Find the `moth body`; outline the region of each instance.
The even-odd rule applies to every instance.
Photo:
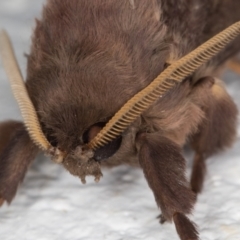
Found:
[[[70,173],[79,177],[85,182],[85,175],[93,175],[98,182],[102,176],[101,167],[106,166],[110,167],[122,164],[138,165],[142,168],[147,181],[154,194],[156,201],[162,212],[161,221],[174,221],[180,239],[199,239],[195,226],[186,215],[192,212],[197,193],[201,192],[205,171],[205,159],[216,152],[230,146],[235,141],[237,121],[237,109],[219,77],[219,71],[228,59],[235,56],[240,47],[238,38],[218,54],[164,94],[134,120],[126,130],[114,140],[96,150],[85,147],[103,128],[119,109],[136,94],[147,86],[164,70],[227,27],[240,20],[240,5],[237,1],[199,0],[190,1],[184,0],[137,0],[108,0],[100,1],[78,0],[65,1],[59,0],[48,0],[43,10],[41,19],[36,21],[36,27],[33,33],[31,48],[28,58],[27,67],[26,89],[36,112],[42,132],[52,147],[62,153],[58,160]],[[31,139],[23,123],[11,121],[0,124],[0,170],[0,198],[11,203],[19,184],[22,180],[28,167],[38,153],[38,148]],[[185,160],[182,154],[182,148],[189,143],[195,152],[192,176],[189,184],[185,176]],[[168,79],[169,84],[175,79]]]

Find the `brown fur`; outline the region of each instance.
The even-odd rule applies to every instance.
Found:
[[[198,240],[198,232],[197,232],[195,224],[190,221],[186,216],[180,213],[175,213],[173,217],[176,228],[177,231],[179,235],[181,240]]]
[[[22,126],[22,124],[23,123],[10,120],[10,121],[1,122],[0,125],[0,153],[4,151],[4,150],[8,145],[12,137],[12,136],[18,128]]]
[[[3,149],[1,145],[2,150],[0,153],[0,199],[5,200],[9,203],[11,202],[16,193],[19,183],[21,183],[30,164],[34,159],[37,155],[38,149],[35,145],[31,140],[29,136],[22,123],[11,121],[0,125],[0,132],[1,140],[3,140],[3,135],[1,133],[7,131],[10,137],[6,138],[4,143],[5,147]]]
[[[203,156],[203,154],[197,154],[196,152],[194,159],[192,170],[191,179],[191,187],[193,192],[197,193],[201,192],[202,188],[203,188],[203,184],[204,178],[206,171],[206,167],[205,160]]]
[[[188,183],[185,177],[185,161],[182,156],[180,147],[170,140],[162,136],[158,133],[149,134],[143,133],[137,137],[137,143],[139,147],[138,155],[140,164],[143,169],[144,173],[149,185],[153,191],[157,203],[160,208],[165,219],[172,220],[173,215],[177,212],[188,214],[191,212],[195,200],[195,196],[188,186]]]
[[[198,234],[193,223],[191,223],[185,215],[190,213],[193,207],[195,200],[195,196],[189,187],[185,175],[185,161],[181,153],[180,147],[173,142],[157,133],[149,134],[143,133],[138,136],[137,140],[137,144],[139,144],[139,161],[149,185],[153,191],[157,204],[162,209],[162,215],[161,219],[172,220],[173,217],[179,236],[183,240],[189,239],[198,240]]]
[[[211,94],[207,104],[204,107],[205,115],[205,119],[199,127],[198,131],[192,138],[192,144],[196,154],[194,161],[193,170],[191,178],[191,182],[192,188],[195,192],[200,192],[202,188],[205,171],[205,165],[204,160],[211,155],[227,147],[230,147],[234,141],[236,137],[237,119],[237,115],[238,111],[236,106],[224,88],[223,84],[219,80],[215,80],[215,82],[211,89]],[[204,81],[208,80],[210,78],[205,78]]]
[[[106,0],[100,1],[78,0],[48,0],[43,10],[42,19],[36,21],[36,28],[33,35],[31,51],[28,57],[27,80],[26,84],[29,95],[36,109],[44,133],[52,145],[67,153],[62,165],[71,173],[80,177],[84,183],[86,175],[94,175],[97,180],[102,176],[100,166],[112,166],[123,164],[141,165],[149,185],[152,189],[158,205],[162,210],[163,218],[174,221],[178,233],[181,239],[198,239],[196,229],[185,215],[191,212],[196,197],[190,189],[184,175],[185,163],[180,150],[189,140],[196,152],[191,182],[192,191],[199,192],[202,187],[205,170],[205,158],[213,153],[231,145],[236,133],[236,107],[220,83],[211,77],[201,78],[207,76],[215,76],[216,72],[229,57],[234,56],[240,48],[239,39],[235,41],[211,61],[175,87],[143,113],[121,136],[121,147],[119,140],[93,154],[89,151],[89,156],[99,160],[80,161],[82,154],[81,146],[86,142],[84,135],[88,140],[100,129],[90,128],[101,123],[106,123],[121,106],[135,94],[146,86],[169,65],[226,27],[240,19],[240,2],[233,0],[226,1],[214,0],[137,0]],[[36,154],[36,149],[21,125],[6,131],[0,126],[0,165],[2,166],[0,174],[0,196],[10,202],[15,194],[18,184],[22,179],[28,166]],[[141,136],[138,140],[136,146],[136,136]]]

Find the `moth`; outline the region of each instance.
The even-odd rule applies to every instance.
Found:
[[[9,121],[0,123],[0,203],[12,201],[19,185],[22,181],[29,166],[39,151],[43,151],[72,174],[78,176],[85,184],[85,177],[92,174],[98,182],[102,176],[101,167],[111,167],[123,164],[140,166],[161,210],[160,222],[173,221],[180,239],[199,240],[197,227],[187,216],[193,209],[197,194],[201,191],[206,169],[205,160],[214,153],[231,146],[236,137],[237,116],[238,110],[219,77],[219,72],[227,61],[236,55],[240,47],[240,22],[240,2],[232,0],[227,1],[211,0],[137,0],[104,0],[100,1],[78,0],[65,1],[59,0],[48,0],[44,6],[41,19],[36,21],[36,27],[33,33],[30,53],[27,57],[27,77],[24,83],[18,67],[10,41],[6,32],[2,31],[0,37],[0,46],[3,63],[22,114],[23,122]],[[195,152],[190,183],[186,180],[185,172],[186,166],[182,151],[185,144],[190,144]]]

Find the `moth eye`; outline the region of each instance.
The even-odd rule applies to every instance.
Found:
[[[94,156],[93,158],[98,161],[109,158],[110,157],[115,153],[116,153],[119,148],[120,148],[122,140],[122,138],[121,136],[104,146],[99,148],[95,151]],[[86,144],[90,142],[101,130],[106,124],[106,122],[100,122],[93,125],[87,130],[84,133],[82,137],[84,143]]]
[[[122,140],[122,136],[120,136],[112,141],[106,145],[102,147],[97,149],[94,154],[94,156],[93,158],[98,161],[106,159],[110,157],[117,152],[121,145]]]
[[[82,139],[83,139],[83,143],[87,144],[88,143],[97,135],[106,124],[106,122],[101,122],[97,123],[89,127],[83,134]]]
[[[55,138],[54,131],[50,128],[43,128],[45,131],[44,130],[45,134],[45,135],[50,144],[54,147],[57,147],[58,146],[58,142],[56,136]]]
[[[49,143],[50,142],[53,147],[57,147],[58,146],[58,142],[56,138],[57,137],[51,136],[49,136],[48,139]]]

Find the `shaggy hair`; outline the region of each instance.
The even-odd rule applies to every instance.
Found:
[[[102,127],[126,101],[145,87],[170,64],[185,55],[217,33],[240,19],[240,2],[235,0],[224,1],[216,0],[108,0],[95,1],[91,0],[48,0],[43,10],[41,21],[37,20],[32,39],[31,51],[28,56],[27,77],[26,86],[37,113],[43,132],[52,145],[67,153],[62,165],[73,174],[79,176],[84,183],[86,175],[94,175],[97,181],[102,176],[100,166],[113,166],[126,163],[141,166],[150,187],[153,191],[157,204],[162,210],[161,222],[174,220],[178,234],[182,240],[190,239],[195,240],[199,237],[194,225],[185,215],[191,212],[196,198],[195,193],[201,192],[205,171],[205,159],[212,154],[231,145],[236,136],[237,108],[225,90],[221,81],[215,78],[217,72],[225,61],[236,54],[240,47],[239,38],[214,58],[157,101],[138,118],[116,141],[98,151],[89,168],[85,168],[86,164],[78,159],[81,154],[79,147],[92,139]],[[18,185],[22,180],[28,167],[38,151],[34,144],[30,139],[22,123],[14,122],[4,122],[0,126],[0,204],[5,200],[11,202],[16,192]],[[185,161],[180,150],[188,141],[196,151],[190,188],[185,176]]]

